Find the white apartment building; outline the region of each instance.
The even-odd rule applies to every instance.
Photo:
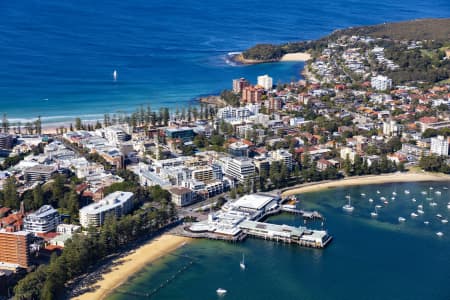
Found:
[[[377,90],[387,90],[391,88],[392,86],[392,79],[389,78],[385,76],[379,75],[376,76],[371,78],[371,87]]]
[[[128,140],[129,140],[129,136],[122,127],[118,126],[110,126],[104,129],[105,138],[112,144],[117,145]]]
[[[446,137],[442,136],[439,136],[431,138],[431,147],[430,149],[431,153],[441,156],[448,156],[449,154],[449,141]]]
[[[273,81],[272,77],[271,77],[266,74],[267,75],[258,76],[257,79],[257,85],[261,86],[266,90],[271,90],[273,87]]]
[[[234,178],[240,182],[244,182],[248,179],[254,178],[255,172],[255,167],[251,159],[245,158],[227,158],[225,161],[225,175]]]
[[[117,191],[113,193],[108,195],[103,199],[98,202],[89,205],[84,207],[79,210],[80,218],[80,224],[85,228],[92,226],[97,227],[102,225],[108,215],[112,215],[116,217],[120,217],[126,214],[131,210],[133,205],[132,203],[133,193],[128,192]]]
[[[56,230],[56,228],[60,222],[60,216],[57,210],[55,210],[52,206],[48,205],[44,205],[36,211],[26,216],[24,220],[24,230],[28,232],[37,233],[45,233]]]
[[[288,169],[288,170],[292,170],[292,154],[287,151],[283,149],[279,149],[275,151],[272,151],[271,153],[272,159],[277,161],[281,161]]]
[[[390,121],[383,122],[383,134],[389,136],[398,136],[402,134],[404,127],[403,125],[399,124],[396,121],[392,120],[388,120]]]

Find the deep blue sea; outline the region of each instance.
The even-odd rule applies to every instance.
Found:
[[[200,95],[217,93],[226,88],[231,88],[231,79],[243,76],[254,82],[257,76],[267,73],[277,80],[287,81],[300,76],[301,63],[283,63],[252,66],[229,66],[223,58],[229,51],[238,51],[261,42],[279,43],[289,41],[316,39],[336,29],[351,26],[427,17],[450,17],[450,4],[448,0],[368,0],[364,1],[350,0],[318,1],[294,0],[280,1],[258,0],[199,1],[195,0],[174,1],[134,0],[129,1],[105,0],[28,0],[24,1],[0,1],[0,114],[6,113],[11,121],[28,119],[41,115],[45,123],[66,121],[78,116],[88,119],[97,118],[106,112],[129,111],[142,104],[149,104],[154,108],[161,106],[182,107]],[[114,69],[118,71],[118,80],[114,82],[112,74]]]
[[[340,188],[300,195],[298,207],[306,209],[317,209],[327,218],[324,225],[335,238],[327,248],[320,250],[249,238],[243,242],[236,244],[218,241],[196,240],[144,268],[107,299],[110,300],[170,299],[277,300],[445,300],[450,299],[450,223],[442,224],[441,218],[450,218],[450,211],[447,207],[450,197],[449,182],[442,183],[406,183]],[[298,226],[304,223],[298,216],[283,214],[268,219],[267,222]],[[341,209],[346,202],[345,195],[350,195],[355,209],[351,215]],[[422,205],[424,214],[414,218],[410,214],[418,209],[418,205]],[[215,293],[218,287],[228,290],[226,296],[220,297]],[[381,205],[377,218],[370,217],[375,205]],[[242,271],[238,265],[245,252],[246,269]],[[307,223],[306,226],[315,228],[323,226],[318,223]],[[149,297],[145,295],[161,287],[165,286]],[[407,220],[403,224],[397,220],[401,215]],[[389,204],[382,203],[381,196],[389,199]],[[441,238],[435,234],[440,231],[445,234]],[[436,202],[437,206],[430,206],[431,202]],[[392,201],[393,192],[398,193]],[[404,190],[409,190],[411,194],[405,194]],[[442,191],[439,196],[435,191]],[[371,197],[375,202],[368,202]],[[422,191],[428,192],[423,196]],[[438,219],[437,214],[443,215]]]

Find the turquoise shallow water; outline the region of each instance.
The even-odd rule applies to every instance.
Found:
[[[336,29],[351,26],[427,17],[450,17],[450,6],[447,0],[372,0],[364,1],[346,0],[324,1],[289,0],[281,2],[265,0],[230,0],[226,1],[172,0],[163,1],[147,0],[96,0],[31,0],[27,1],[0,1],[0,114],[7,113],[11,121],[26,120],[41,115],[45,123],[72,120],[76,116],[87,118],[99,118],[104,112],[132,111],[137,105],[150,103],[155,109],[162,105],[171,107],[184,106],[199,95],[217,93],[226,88],[231,88],[231,79],[244,76],[255,82],[256,76],[268,73],[277,80],[288,81],[293,77],[298,78],[302,64],[289,63],[242,67],[232,67],[225,62],[224,55],[231,51],[238,51],[262,42],[280,43],[285,41],[316,39]],[[112,75],[114,69],[118,70],[118,81],[114,83]]]
[[[249,238],[243,243],[235,244],[214,241],[196,240],[144,269],[107,299],[149,299],[143,296],[175,276],[169,284],[152,295],[150,299],[218,299],[215,290],[221,286],[229,291],[222,299],[293,299],[314,300],[339,299],[450,299],[450,224],[442,224],[435,214],[441,213],[445,218],[450,218],[450,211],[446,206],[450,199],[450,192],[441,188],[449,183],[404,183],[343,188],[302,195],[299,207],[318,210],[326,216],[325,226],[334,237],[333,241],[325,250],[310,249]],[[285,214],[269,218],[268,222],[282,224],[299,225],[303,222],[296,216]],[[395,200],[379,210],[379,218],[373,219],[369,216],[375,204],[382,204],[380,197],[392,198],[392,191],[398,194]],[[347,193],[352,196],[355,211],[350,215],[342,211]],[[409,216],[421,203],[424,207],[425,214],[414,219]],[[240,270],[239,263],[243,252],[245,254],[247,267],[245,271]],[[420,192],[433,188],[431,202]],[[397,223],[399,215],[408,219],[402,224]],[[434,234],[441,230],[445,235],[440,238]],[[439,204],[435,208],[428,204],[433,201]],[[320,223],[306,225],[320,228]],[[439,196],[434,193],[435,189],[443,193]],[[409,196],[404,193],[405,189],[411,190]],[[374,198],[374,204],[369,203],[368,198]],[[425,226],[423,220],[428,220],[430,224]],[[187,269],[178,274],[183,267]]]

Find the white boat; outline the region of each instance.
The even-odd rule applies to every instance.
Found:
[[[378,209],[381,208],[383,207],[380,205],[377,205],[374,207]]]
[[[424,214],[424,211],[420,209],[419,210],[418,208],[417,213],[422,214]]]
[[[386,200],[382,202],[387,205],[388,204],[390,203]]]
[[[113,73],[113,78],[115,82],[117,80],[117,76],[118,74],[117,70],[114,70]]]
[[[361,196],[364,197],[367,195],[365,193],[361,193]]]
[[[416,202],[416,199],[414,198],[410,199],[413,201],[411,202]]]
[[[448,203],[447,208],[450,209],[450,204],[449,205]]]
[[[436,232],[436,235],[440,237],[444,235],[442,232]]]
[[[429,225],[429,221],[424,221],[425,226],[426,225]]]
[[[424,195],[426,195],[428,193],[425,191],[420,192]]]
[[[222,288],[218,288],[216,291],[219,296],[224,295],[227,293],[227,290],[226,290]]]
[[[378,215],[377,209],[375,206],[375,211],[371,212],[371,217],[377,217]]]
[[[371,197],[368,201],[371,203],[374,201]]]
[[[444,224],[447,224],[448,222],[448,220],[447,219],[443,219],[440,221]]]
[[[433,190],[433,187],[429,187],[429,190]]]
[[[378,194],[380,194],[380,191],[378,190],[375,192]]]
[[[398,194],[396,192],[392,192],[392,195],[396,196]]]
[[[435,202],[430,202],[430,206],[435,207],[433,206],[437,206],[437,203]]]
[[[443,187],[444,190],[448,190],[448,187]]]
[[[351,200],[350,196],[346,196],[348,199],[348,203],[342,207],[344,211],[348,212],[352,212],[354,209],[354,208],[351,204]]]
[[[435,191],[436,196],[437,195],[441,195],[441,192],[439,191]]]
[[[391,197],[391,200],[395,200],[396,198],[395,197]]]
[[[407,220],[405,218],[401,217],[399,217],[398,220],[400,222],[404,222]]]
[[[382,196],[381,198],[380,196],[380,200],[384,200],[382,201],[386,200],[386,198]]]
[[[240,263],[240,267],[242,270],[246,269],[245,261],[245,257],[243,253],[242,259]]]
[[[438,218],[442,218],[442,215],[440,214],[436,214],[437,219]]]
[[[410,194],[410,191],[409,190],[405,190],[404,193],[406,194]]]
[[[418,207],[419,209],[423,209],[423,205],[419,204]]]
[[[410,215],[412,216],[410,217],[414,217],[413,218],[418,216],[419,215],[414,212],[413,211]]]

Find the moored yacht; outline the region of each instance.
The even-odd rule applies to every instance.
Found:
[[[349,212],[351,212],[355,209],[354,208],[351,204],[351,198],[348,194],[348,196],[346,196],[348,200],[348,203],[346,204],[342,207],[344,211]]]
[[[227,293],[227,290],[226,290],[222,288],[218,288],[216,291],[219,296],[223,295]]]

